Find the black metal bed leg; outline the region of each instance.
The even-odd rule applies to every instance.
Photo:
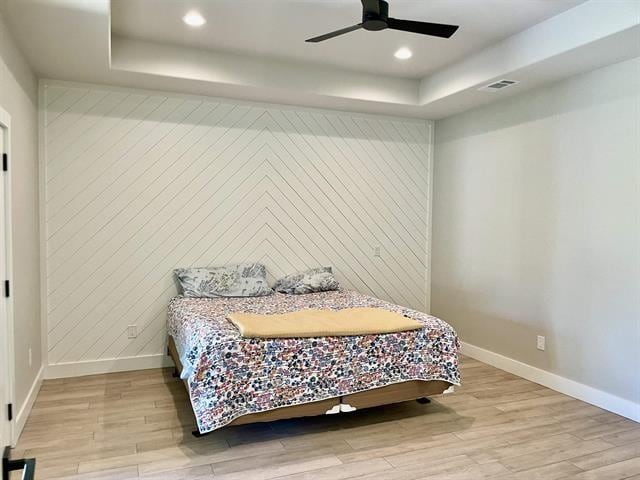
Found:
[[[418,398],[416,401],[420,404],[427,404],[431,403],[431,400],[427,397],[421,397],[423,398]]]
[[[179,377],[180,375],[180,373],[179,373],[177,368],[174,368],[174,371],[172,373],[172,377],[175,378]]]

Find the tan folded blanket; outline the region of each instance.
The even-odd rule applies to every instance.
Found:
[[[411,319],[397,313],[378,308],[350,308],[341,310],[322,310],[308,309],[281,314],[272,314],[268,315],[245,313],[230,313],[227,318],[238,328],[242,336],[257,338],[284,338],[334,336],[346,336],[389,333],[420,329],[423,325],[416,320]]]

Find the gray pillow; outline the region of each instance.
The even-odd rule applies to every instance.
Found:
[[[295,294],[302,294],[335,290],[339,289],[339,284],[333,275],[331,267],[314,268],[301,272],[288,275],[276,281],[274,285],[274,290],[284,293]]]
[[[221,267],[205,268],[177,268],[174,272],[181,286],[183,295],[187,297],[203,297],[207,298],[230,297],[248,297],[269,295],[274,292],[268,285],[266,278],[266,270],[264,265],[257,263],[245,263],[247,264],[230,265]]]

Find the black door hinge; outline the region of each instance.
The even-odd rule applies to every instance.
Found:
[[[3,153],[2,156],[2,166],[4,172],[8,171],[8,157],[7,153]]]
[[[10,282],[9,280],[5,280],[5,297],[10,297]]]
[[[7,405],[7,416],[9,421],[13,420],[13,406],[11,403]]]

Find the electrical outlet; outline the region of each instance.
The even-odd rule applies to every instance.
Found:
[[[377,246],[374,246],[374,251],[373,253],[374,257],[380,257],[381,255],[381,247],[379,245],[375,245]]]
[[[545,350],[546,346],[546,338],[543,336],[539,336],[541,335],[537,336],[537,349],[543,351]]]
[[[32,355],[32,348],[29,348],[28,351],[28,362],[29,366],[32,366],[32,360],[33,362]]]
[[[137,337],[137,326],[135,325],[129,325],[127,328],[127,335],[129,339],[132,339]]]

